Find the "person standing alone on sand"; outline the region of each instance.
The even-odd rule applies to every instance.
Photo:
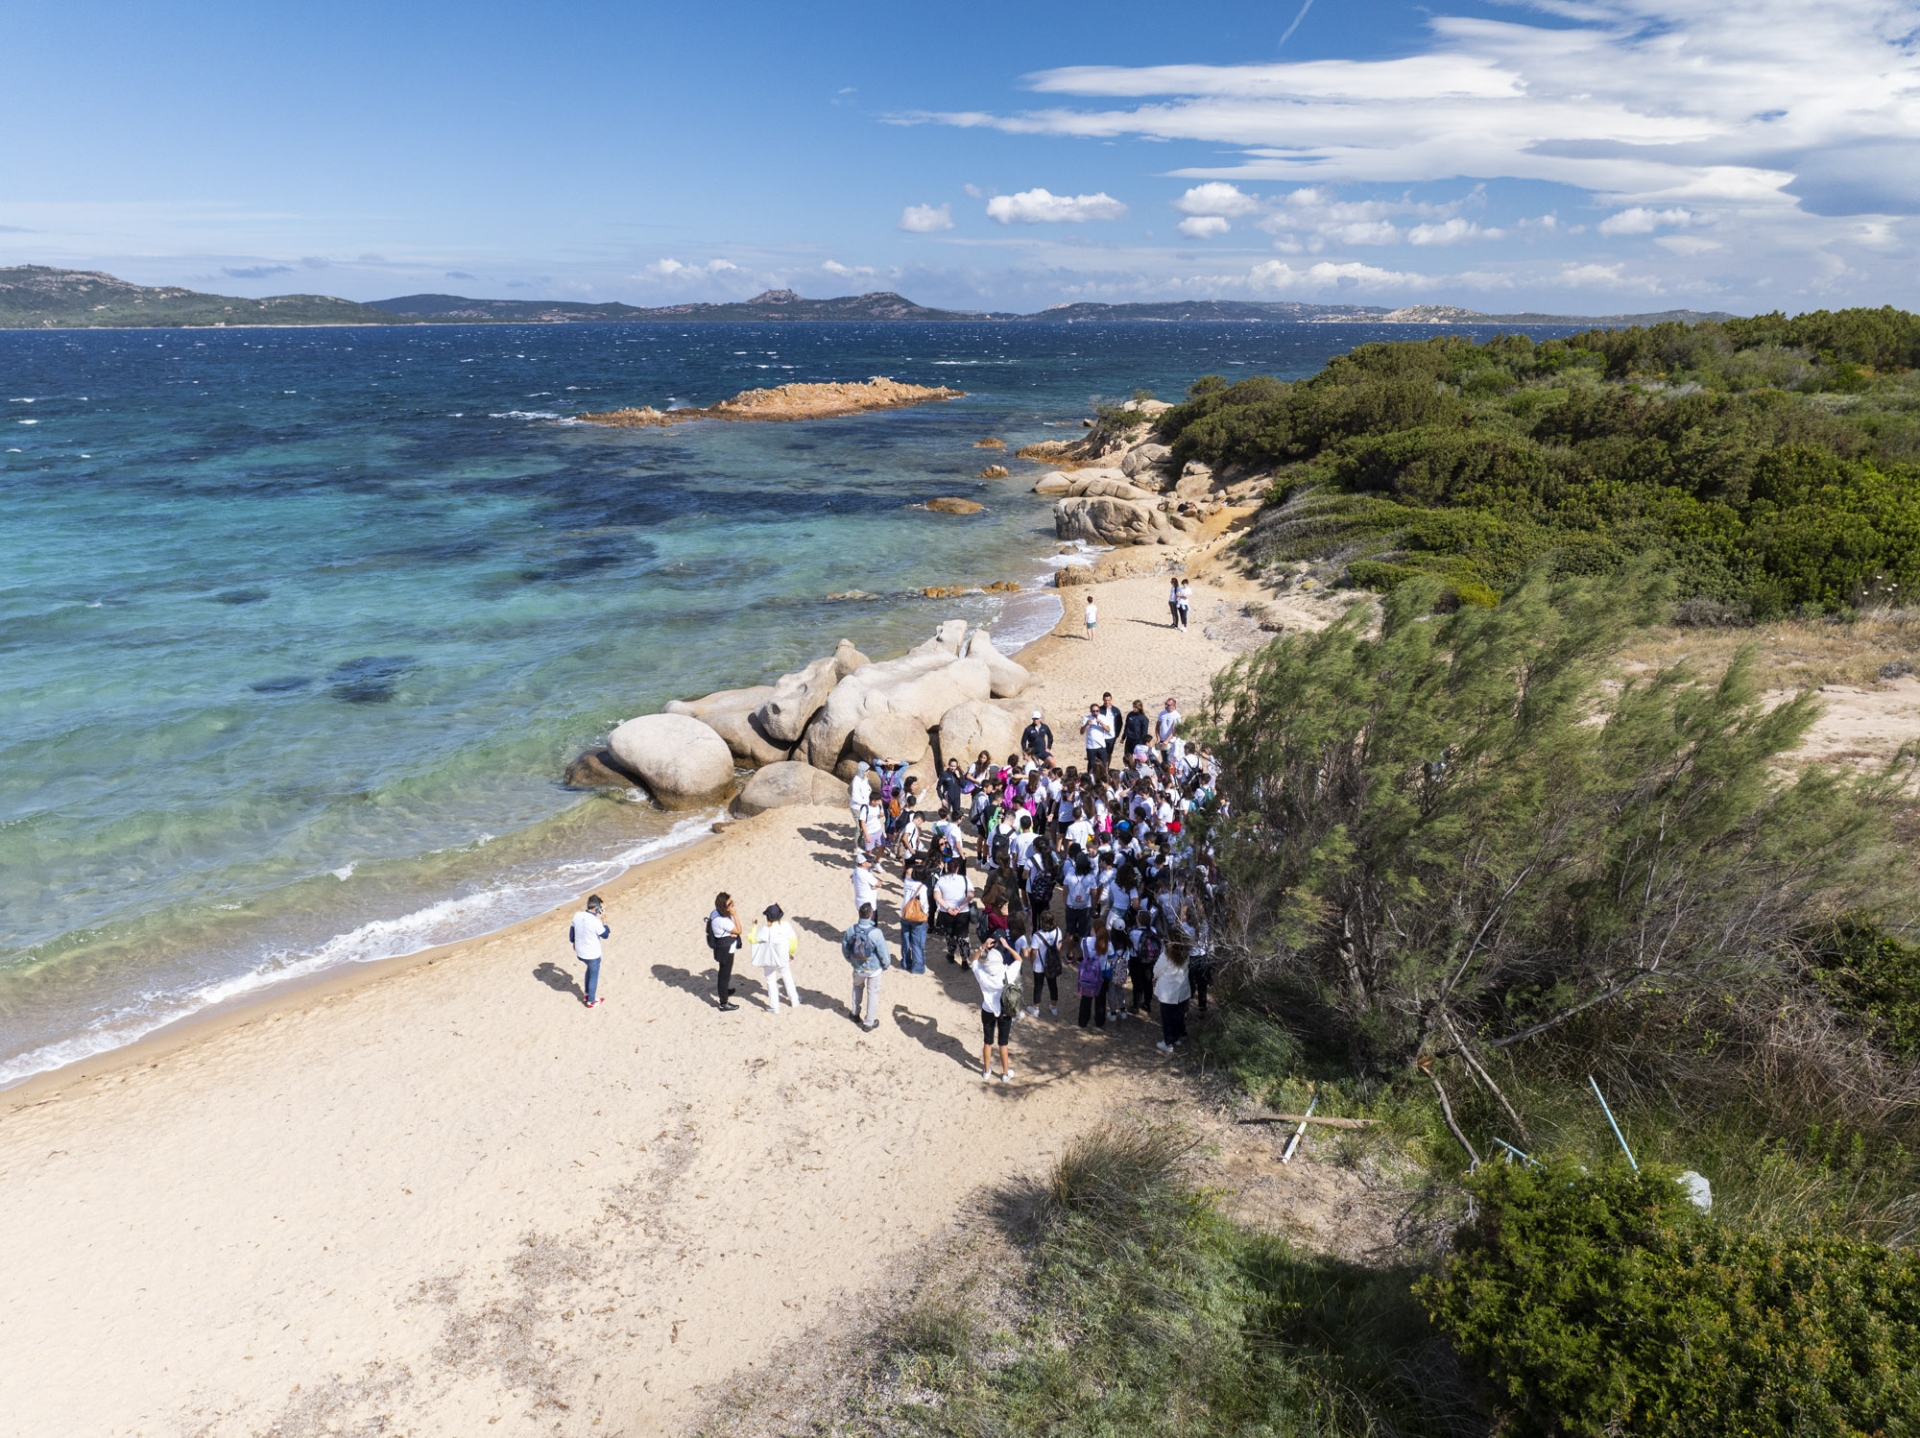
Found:
[[[1191,584],[1187,579],[1182,578],[1176,582],[1178,628],[1183,633],[1188,631],[1192,595]]]
[[[734,1011],[738,1007],[731,1002],[733,965],[742,941],[739,920],[730,894],[722,892],[716,896],[714,907],[707,920],[707,941],[716,961],[718,972],[716,985],[719,1010]]]
[[[777,1015],[779,1011],[779,986],[783,980],[790,1005],[796,1009],[801,1005],[790,963],[797,955],[797,931],[785,921],[782,907],[776,903],[768,906],[763,913],[763,922],[755,927],[750,940],[751,961],[761,970],[767,990],[768,1013]]]
[[[1180,603],[1180,580],[1177,575],[1170,579],[1170,585],[1168,595],[1168,602],[1170,618],[1170,628],[1177,629],[1181,627]]]
[[[578,960],[585,964],[586,968],[583,1002],[586,1007],[597,1007],[601,1002],[596,993],[602,957],[602,941],[610,936],[610,927],[603,921],[603,900],[596,894],[589,897],[584,910],[575,915],[570,923],[569,937]]]
[[[1085,637],[1090,643],[1093,639],[1097,623],[1097,606],[1093,595],[1090,591],[1085,600],[1084,615]]]

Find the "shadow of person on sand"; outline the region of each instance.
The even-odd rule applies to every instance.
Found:
[[[552,961],[544,961],[531,971],[533,977],[554,991],[584,1000],[584,990],[572,975]]]
[[[979,1057],[956,1036],[943,1032],[937,1019],[929,1015],[916,1014],[904,1004],[896,1003],[893,1007],[895,1022],[902,1032],[913,1038],[929,1051],[949,1056],[970,1072],[979,1072]]]
[[[656,981],[694,995],[710,1003],[716,1002],[717,974],[698,975],[687,970],[660,963],[651,966],[651,973]],[[736,990],[739,986],[740,976],[737,968],[734,979]]]
[[[831,945],[837,956],[844,931],[824,921],[811,918],[800,918],[793,921],[797,927],[804,932],[812,935]]]

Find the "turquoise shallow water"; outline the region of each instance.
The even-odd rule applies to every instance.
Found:
[[[1371,333],[1344,326],[830,326],[482,327],[0,334],[0,1086],[114,1046],[199,1009],[331,965],[401,954],[532,915],[705,827],[635,803],[568,792],[557,781],[565,762],[620,720],[676,697],[773,677],[849,637],[879,656],[908,647],[946,616],[997,619],[1001,601],[905,599],[926,584],[1039,583],[1053,548],[1049,507],[1011,482],[977,481],[986,433],[1018,443],[1074,433],[1091,400],[1149,387],[1170,398],[1201,372],[1304,374]],[[877,375],[967,389],[965,400],[806,424],[702,424],[618,433],[565,422],[571,412],[624,404],[704,404],[753,385]],[[981,498],[987,513],[956,519],[918,507],[938,493]],[[1049,618],[1031,603],[1001,634],[1014,641]],[[851,588],[884,596],[872,603],[827,600]]]

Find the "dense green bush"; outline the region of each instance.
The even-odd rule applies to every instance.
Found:
[[[1608,573],[1645,554],[1676,575],[1680,599],[1701,595],[1769,617],[1807,606],[1833,609],[1900,597],[1920,583],[1920,380],[1920,318],[1883,309],[1592,332],[1544,343],[1507,335],[1479,346],[1462,337],[1359,346],[1307,381],[1201,379],[1157,427],[1179,458],[1275,471],[1275,500],[1293,500],[1265,518],[1249,543],[1276,558],[1367,559],[1391,568],[1350,571],[1353,583],[1384,588],[1407,571],[1443,573],[1506,592],[1543,559],[1562,573]],[[1299,523],[1298,508],[1311,499],[1311,523]]]
[[[1860,919],[1847,919],[1821,934],[1813,945],[1811,955],[1815,980],[1841,1010],[1859,1020],[1875,1043],[1885,1051],[1905,1060],[1920,1058],[1920,948]]]
[[[1545,1169],[1493,1165],[1469,1181],[1478,1206],[1443,1271],[1415,1285],[1434,1322],[1495,1386],[1514,1435],[1637,1435],[1641,1438],[1809,1438],[1910,1435],[1920,1430],[1920,1255],[1828,1236],[1771,1237],[1734,1232],[1693,1207],[1667,1170],[1633,1173],[1622,1164],[1592,1173],[1562,1163]]]

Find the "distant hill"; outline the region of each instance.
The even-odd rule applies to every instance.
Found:
[[[86,272],[30,265],[0,269],[0,328],[145,327],[350,324],[394,323],[394,317],[368,305],[320,295],[291,295],[254,299],[207,294],[176,287],[141,287],[101,272]]]
[[[107,274],[31,265],[0,269],[0,328],[144,327],[417,323],[766,322],[1016,322],[1020,323],[1151,322],[1273,323],[1278,322],[1620,326],[1729,319],[1727,313],[1684,310],[1590,317],[1538,313],[1486,314],[1453,306],[1425,305],[1401,308],[1280,301],[1204,300],[1169,302],[1061,304],[1033,314],[944,310],[920,305],[890,291],[823,299],[805,299],[790,289],[770,290],[744,301],[651,307],[553,300],[493,300],[441,294],[421,294],[362,303],[321,295],[290,295],[253,299],[206,294],[176,287],[142,287]]]
[[[935,322],[1015,318],[1011,316],[937,309],[916,304],[895,293],[884,292],[817,300],[802,298],[790,289],[770,290],[743,302],[691,303],[659,307],[637,307],[619,303],[592,304],[557,301],[482,300],[450,295],[415,295],[371,302],[372,306],[395,316],[452,321],[541,323],[607,321],[635,322],[896,321]]]

